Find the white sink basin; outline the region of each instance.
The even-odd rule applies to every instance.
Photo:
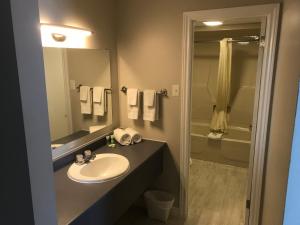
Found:
[[[107,181],[118,177],[125,173],[129,168],[129,163],[128,159],[123,156],[116,154],[105,153],[101,154],[97,154],[94,160],[91,160],[88,164],[78,165],[74,163],[71,165],[67,173],[69,178],[77,182],[84,183],[99,183]]]

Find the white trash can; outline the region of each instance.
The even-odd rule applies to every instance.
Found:
[[[166,192],[160,191],[156,191],[152,190],[144,193],[148,214],[148,215],[151,219],[155,219],[161,221],[166,222],[169,216],[172,207],[174,203],[174,197],[170,194]]]

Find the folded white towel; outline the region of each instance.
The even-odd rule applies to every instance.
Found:
[[[93,87],[93,102],[101,103],[102,102],[102,98],[104,90],[104,88],[102,87]]]
[[[105,112],[105,90],[104,92],[105,88],[103,87],[94,87],[93,90],[93,114],[97,116],[104,116]]]
[[[116,141],[122,145],[130,145],[131,141],[131,137],[125,130],[118,128],[114,130],[114,137]]]
[[[135,104],[133,105],[134,102],[133,99],[135,95],[132,93],[135,93],[135,91],[131,91],[131,89],[128,89],[127,94],[128,94],[132,97],[127,96],[127,102],[128,118],[130,119],[137,120],[139,116],[140,100],[140,93],[138,90],[137,92]],[[135,90],[137,90],[136,88]]]
[[[86,86],[81,86],[80,89],[80,99],[81,113],[84,114],[91,114],[92,112],[92,97],[90,91],[90,87]],[[85,97],[86,94],[86,99]],[[83,100],[84,99],[86,100]]]
[[[223,135],[223,133],[219,133],[211,132],[208,134],[208,138],[210,139],[217,140],[221,140]]]
[[[138,89],[135,89],[131,88],[127,90],[127,101],[129,105],[133,106],[137,105],[138,97]]]
[[[86,86],[80,86],[80,100],[83,101],[87,101],[88,97],[88,93],[90,92],[90,87]]]
[[[154,105],[155,93],[157,92],[154,90],[144,90],[143,101],[144,99],[144,105],[147,106],[153,107]]]
[[[131,136],[131,144],[138,143],[142,141],[142,137],[137,131],[132,128],[126,128],[125,131],[126,132]]]
[[[159,95],[156,93],[154,93],[154,101],[153,106],[147,106],[144,101],[143,110],[143,118],[145,121],[149,121],[153,122],[159,119]]]

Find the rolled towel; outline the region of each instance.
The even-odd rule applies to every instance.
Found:
[[[125,130],[118,128],[114,130],[114,137],[116,141],[122,145],[130,145],[131,141],[131,137]]]
[[[208,138],[210,139],[217,140],[221,140],[223,135],[223,133],[217,133],[211,132],[208,134]]]
[[[138,143],[142,141],[142,136],[135,130],[131,128],[126,128],[125,131],[126,132],[131,136],[131,144]]]

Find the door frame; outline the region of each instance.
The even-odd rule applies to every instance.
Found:
[[[277,38],[278,22],[279,18],[280,4],[268,4],[264,5],[260,5],[240,7],[220,9],[206,10],[187,12],[183,13],[183,34],[182,61],[181,94],[181,122],[180,145],[180,198],[179,202],[180,214],[185,219],[188,213],[188,192],[189,170],[190,146],[191,92],[192,70],[193,38],[193,26],[195,21],[223,20],[249,18],[260,18],[266,22],[266,26],[264,44],[264,50],[261,67],[261,77],[257,81],[256,88],[259,89],[256,95],[257,111],[257,115],[254,116],[256,120],[256,133],[252,143],[254,151],[252,162],[252,170],[250,169],[252,175],[251,190],[251,203],[249,211],[249,224],[254,225],[259,225],[259,220],[262,192],[264,167],[267,144],[267,140],[269,124],[270,109],[272,97],[272,87],[274,75],[274,70]]]

